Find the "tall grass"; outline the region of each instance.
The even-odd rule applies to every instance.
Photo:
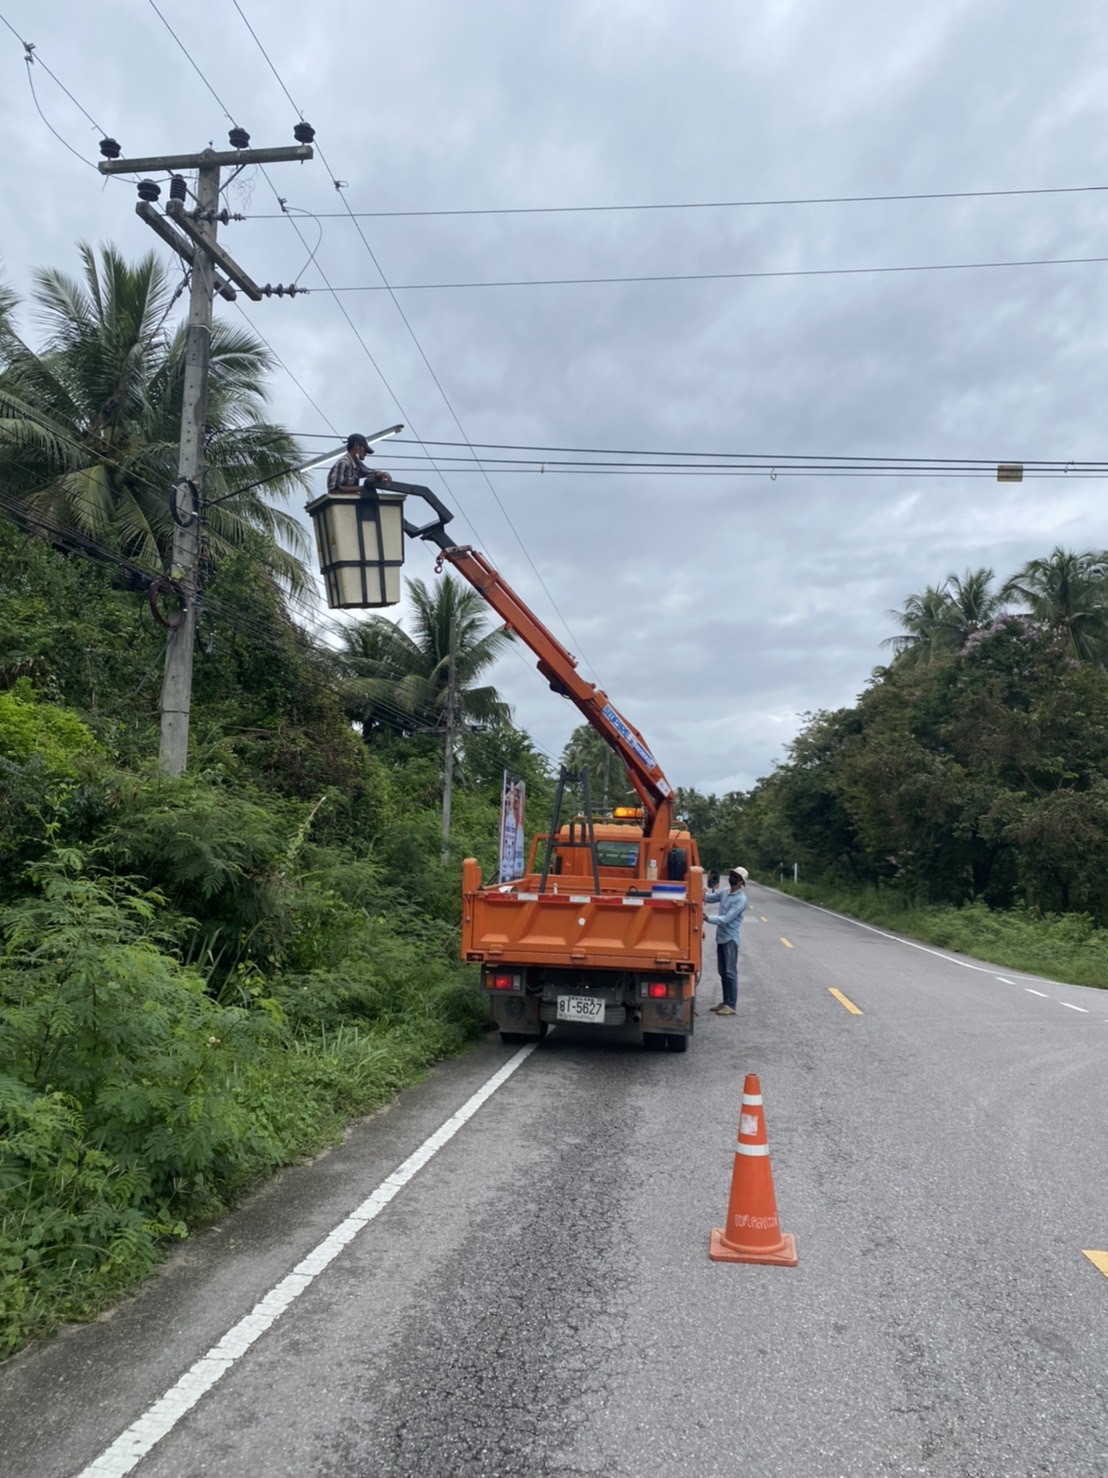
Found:
[[[834,883],[782,883],[779,890],[858,919],[879,925],[917,940],[965,954],[981,960],[1063,982],[1108,989],[1108,931],[1097,926],[1087,914],[1036,915],[1025,909],[994,911],[978,900],[958,907],[925,904],[891,891],[868,889],[851,890]]]

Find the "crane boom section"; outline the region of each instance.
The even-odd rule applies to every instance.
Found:
[[[554,690],[569,698],[626,765],[633,787],[643,804],[645,814],[644,837],[668,837],[673,821],[672,789],[639,732],[613,706],[605,693],[579,676],[576,660],[524,603],[482,554],[468,546],[453,545],[441,549],[441,556],[482,595],[505,623],[535,654],[538,669]]]

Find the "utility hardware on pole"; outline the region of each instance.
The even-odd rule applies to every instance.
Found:
[[[164,217],[153,208],[161,188],[148,178],[140,181],[137,213],[192,268],[177,481],[167,495],[178,502],[181,510],[175,521],[170,572],[181,594],[183,620],[169,631],[161,699],[160,763],[170,774],[181,774],[187,765],[193,663],[197,620],[197,579],[200,550],[206,419],[214,292],[234,300],[236,286],[257,302],[264,296],[297,295],[297,288],[259,288],[217,243],[218,223],[229,218],[218,210],[222,167],[238,170],[247,165],[304,161],[313,158],[311,126],[301,123],[295,127],[296,147],[249,150],[249,136],[237,126],[230,131],[232,151],[216,151],[210,147],[199,154],[123,159],[114,140],[102,140],[100,170],[104,175],[172,172],[171,196]],[[187,210],[187,186],[179,171],[197,171],[194,211]]]

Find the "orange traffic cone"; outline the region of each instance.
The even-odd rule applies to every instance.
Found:
[[[794,1237],[780,1231],[769,1153],[760,1083],[757,1074],[747,1074],[745,1081],[726,1227],[712,1229],[709,1255],[712,1260],[794,1266],[798,1263]]]

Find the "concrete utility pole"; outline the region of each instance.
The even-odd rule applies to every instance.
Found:
[[[200,545],[206,418],[214,291],[232,301],[236,295],[232,282],[254,301],[270,296],[296,295],[298,288],[259,288],[217,243],[217,224],[229,216],[219,212],[221,168],[227,166],[237,170],[246,165],[311,160],[311,126],[300,123],[294,133],[302,142],[296,147],[250,150],[248,134],[236,127],[231,132],[232,151],[205,150],[198,154],[122,159],[113,140],[102,141],[99,168],[103,174],[170,172],[174,176],[164,217],[153,208],[161,188],[151,180],[141,181],[136,213],[192,267],[177,483],[167,493],[178,505],[171,559],[171,573],[182,594],[183,620],[169,631],[161,696],[160,764],[171,774],[182,774],[187,764],[193,666],[197,620],[197,574]],[[187,188],[181,170],[197,170],[196,209],[186,210]]]
[[[454,759],[456,702],[457,693],[456,682],[456,619],[453,614],[450,621],[448,655],[448,680],[445,724],[444,775],[441,862],[446,867],[449,859]]]

